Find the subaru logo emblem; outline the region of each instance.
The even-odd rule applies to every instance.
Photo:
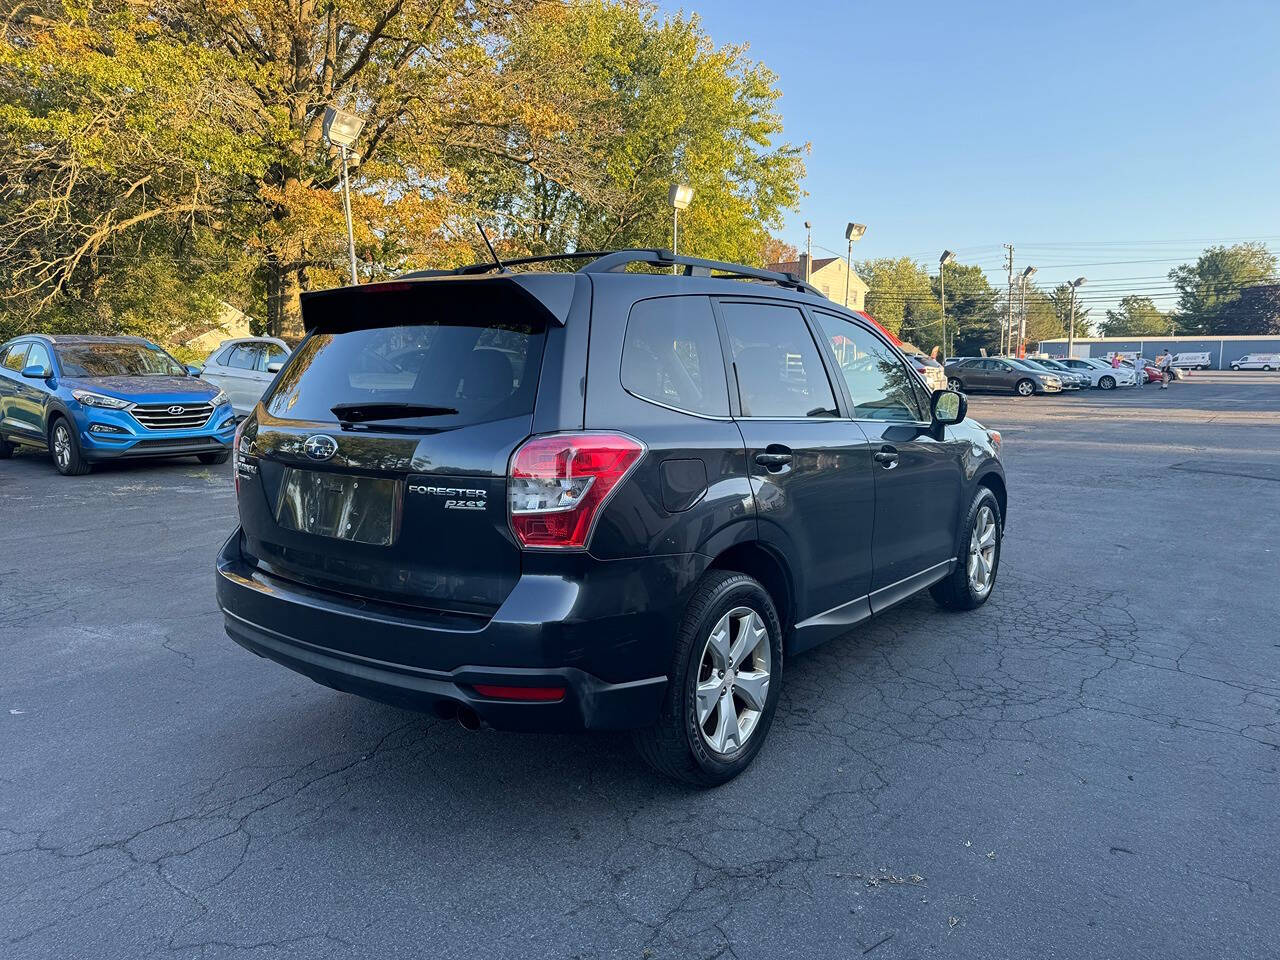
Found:
[[[171,415],[177,416],[185,413],[185,407],[178,405],[174,405],[167,408],[167,412]]]
[[[315,460],[327,460],[331,458],[337,453],[338,445],[335,439],[327,435],[314,435],[307,438],[304,443],[303,449],[307,456]]]

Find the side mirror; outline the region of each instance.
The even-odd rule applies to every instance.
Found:
[[[47,367],[43,365],[30,365],[23,368],[21,372],[21,376],[28,379],[48,380],[52,375],[52,371]]]
[[[967,398],[958,391],[939,389],[932,394],[931,403],[931,417],[933,425],[937,427],[956,424],[964,420],[967,413]]]
[[[273,374],[277,373],[283,368],[283,363],[279,361],[268,363],[266,370],[267,373]]]
[[[187,374],[192,377],[200,377],[203,371],[203,368],[193,365],[188,364],[185,367]]]

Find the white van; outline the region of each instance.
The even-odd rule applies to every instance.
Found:
[[[1198,370],[1210,368],[1212,364],[1211,354],[1207,352],[1189,352],[1176,354],[1173,361],[1174,366]]]
[[[1280,353],[1251,353],[1231,362],[1231,370],[1261,370],[1268,371],[1280,369]]]

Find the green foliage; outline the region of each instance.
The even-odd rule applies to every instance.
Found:
[[[803,150],[782,142],[775,76],[736,47],[715,47],[694,17],[668,16],[627,0],[573,2],[438,0],[164,0],[34,0],[9,17],[0,36],[0,289],[3,331],[41,329],[138,332],[160,337],[205,315],[224,299],[277,331],[296,330],[300,290],[345,281],[345,239],[337,163],[321,132],[324,108],[330,104],[353,107],[365,118],[352,192],[357,250],[365,275],[376,279],[409,267],[454,265],[483,255],[473,220],[494,224],[503,252],[513,254],[605,246],[670,244],[667,186],[675,178],[692,183],[697,198],[681,222],[683,251],[760,263],[769,231],[799,199]]]
[[[1057,325],[1049,336],[1067,336],[1070,328],[1073,305],[1072,286],[1068,283],[1060,283],[1047,295],[1053,307],[1053,313],[1057,320]],[[1091,308],[1081,302],[1079,290],[1077,288],[1074,298],[1074,330],[1076,338],[1092,336]]]
[[[1122,298],[1116,310],[1106,310],[1106,318],[1100,325],[1100,335],[1110,337],[1163,335],[1172,333],[1170,317],[1159,310],[1153,300],[1144,296],[1131,295]]]
[[[865,309],[889,331],[922,347],[926,352],[940,342],[941,308],[934,294],[930,277],[925,267],[914,260],[905,257],[873,259],[856,263],[855,269],[868,285]]]
[[[1258,325],[1266,322],[1266,316],[1253,316],[1249,309],[1240,309],[1239,302],[1243,291],[1252,286],[1276,279],[1277,260],[1262,243],[1244,243],[1230,246],[1212,246],[1206,249],[1194,264],[1184,264],[1170,271],[1169,276],[1179,290],[1179,299],[1175,314],[1177,327],[1181,332],[1214,335],[1226,335],[1262,332]]]
[[[982,347],[993,348],[999,341],[998,293],[988,280],[985,272],[979,266],[950,263],[945,268],[946,321],[948,346],[953,355],[976,355]],[[941,292],[938,277],[932,279],[932,290],[940,296]]]

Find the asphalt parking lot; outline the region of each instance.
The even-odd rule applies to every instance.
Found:
[[[974,396],[970,414],[1004,433],[1011,508],[1000,579],[991,602],[974,614],[942,614],[926,596],[790,664],[772,735],[752,769],[723,789],[700,793],[654,778],[618,736],[558,737],[483,733],[339,694],[247,653],[225,637],[212,595],[213,553],[235,524],[229,466],[122,464],[79,479],[57,477],[46,457],[21,455],[0,464],[0,951],[5,958],[650,957],[1274,958],[1280,927],[1280,374],[1203,373],[1170,388],[1030,398]]]

